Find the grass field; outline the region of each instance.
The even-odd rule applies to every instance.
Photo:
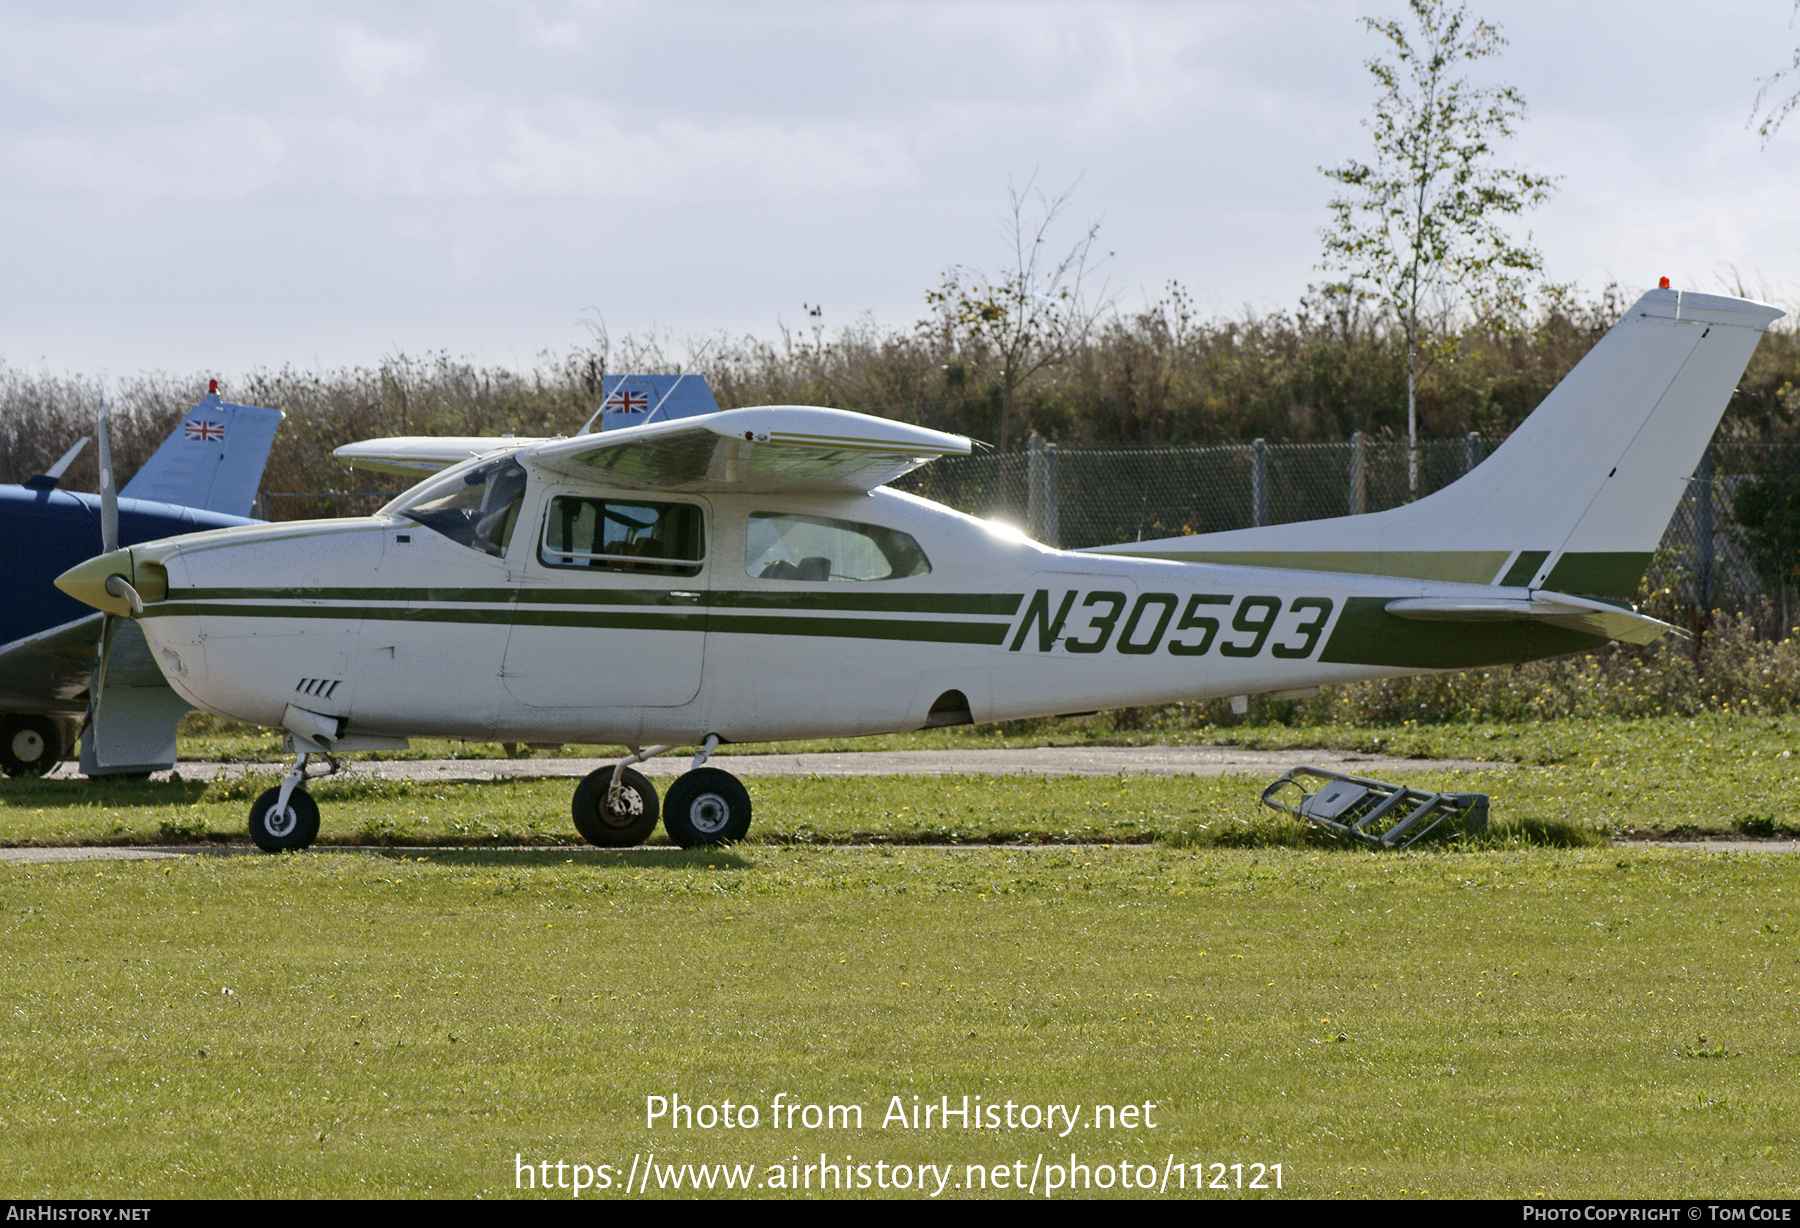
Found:
[[[818,1181],[821,1154],[870,1195],[979,1192],[1017,1181],[1060,1196],[1794,1197],[1800,1176],[1795,1144],[1800,856],[1607,847],[1607,835],[1633,828],[1783,832],[1794,819],[1793,719],[1709,717],[1686,721],[1327,730],[1356,749],[1463,756],[1486,743],[1494,769],[1408,779],[1494,795],[1494,831],[1424,852],[1376,855],[1333,847],[1256,809],[1260,778],[752,778],[758,839],[729,850],[604,852],[571,845],[567,780],[448,786],[341,779],[320,786],[325,841],[438,845],[421,852],[321,849],[283,857],[207,855],[200,845],[243,840],[244,809],[265,778],[218,783],[0,783],[0,840],[11,844],[193,842],[199,852],[179,860],[0,867],[0,1146],[11,1196],[519,1195],[524,1164],[570,1186],[584,1170],[591,1197],[637,1196],[653,1153],[652,1195],[691,1195],[698,1164],[723,1197],[724,1179]],[[1075,1128],[903,1128],[887,1114],[922,1104],[1071,1105]],[[648,1096],[759,1108],[754,1128],[645,1123]],[[841,1108],[836,1125],[774,1127],[775,1100]],[[1231,730],[1234,740],[1288,746],[1308,732],[1265,727]],[[914,844],[1044,841],[1065,845],[944,849]]]
[[[1625,833],[1790,835],[1800,832],[1799,718],[1712,715],[1666,720],[1564,720],[1530,724],[1304,728],[1253,726],[1214,730],[1213,739],[1270,749],[1292,748],[1297,764],[1316,746],[1397,756],[1437,756],[1496,761],[1492,771],[1406,773],[1409,785],[1491,794],[1494,831],[1485,843],[1597,843]],[[1256,805],[1261,778],[869,778],[747,778],[757,815],[750,839],[757,842],[1082,840],[1159,842],[1180,845],[1297,843],[1310,837]],[[0,844],[244,840],[248,803],[279,778],[272,761],[251,777],[207,785],[195,782],[0,781]],[[323,811],[322,841],[342,843],[579,843],[568,813],[573,781],[551,780],[475,785],[384,782],[350,776],[314,786]],[[819,744],[863,749],[1100,740],[1091,723],[1069,722],[1034,736],[991,729]],[[201,742],[183,748],[188,755],[221,748]]]
[[[1691,717],[1645,718],[1563,718],[1524,722],[1472,722],[1369,724],[1210,723],[1179,707],[944,728],[914,733],[765,744],[724,745],[717,754],[981,748],[1016,746],[1203,744],[1269,749],[1325,748],[1406,758],[1462,758],[1536,764],[1562,763],[1603,752],[1610,746],[1630,753],[1677,754],[1718,744],[1734,754],[1756,753],[1767,744],[1778,752],[1800,741],[1800,716],[1707,713]],[[192,715],[181,739],[182,758],[272,763],[285,757],[278,734]],[[501,758],[500,744],[419,739],[407,751],[380,753],[382,759]],[[572,745],[553,750],[524,750],[524,757],[592,757],[624,752],[621,748]]]
[[[1330,851],[1125,848],[943,851],[748,847],[731,851],[339,853],[0,868],[1,1142],[9,1196],[514,1195],[519,1160],[615,1165],[613,1197],[636,1156],[667,1164],[743,1164],[759,1183],[792,1160],[947,1166],[954,1195],[973,1165],[1113,1165],[1280,1165],[1285,1196],[1793,1196],[1800,1181],[1792,1123],[1800,1109],[1794,858],[1619,849],[1371,855]],[[883,1128],[890,1098],[1083,1105],[1069,1138],[1041,1129]],[[687,1103],[760,1105],[757,1129],[646,1126],[646,1097],[678,1095]],[[769,1108],[778,1094],[801,1103],[863,1106],[863,1128],[774,1129]],[[1092,1105],[1148,1104],[1154,1127],[1090,1126]]]

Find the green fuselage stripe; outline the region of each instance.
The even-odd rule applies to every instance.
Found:
[[[360,606],[313,604],[278,605],[196,602],[164,602],[149,607],[143,617],[188,616],[265,619],[319,619],[596,628],[844,638],[998,645],[1003,641],[1009,623],[714,613],[702,608],[618,610],[562,609],[535,607]]]
[[[1526,585],[1550,553],[1542,550],[1522,551],[1503,575],[1498,574],[1513,552],[1486,550],[1446,551],[1322,551],[1191,549],[1105,551],[1105,555],[1299,571],[1381,576],[1474,584]],[[1573,552],[1562,555],[1541,587],[1552,591],[1605,599],[1629,600],[1635,593],[1652,555],[1640,552]]]
[[[848,638],[1000,645],[1009,629],[1008,623],[944,622],[834,618],[802,618],[788,616],[711,614],[707,625],[709,633],[753,634],[795,636],[832,636]]]
[[[500,604],[598,606],[633,605],[783,610],[835,610],[902,613],[960,614],[1012,617],[1024,598],[1019,594],[992,594],[811,591],[751,591],[684,589],[678,584],[668,589],[538,588],[388,588],[372,587],[297,589],[199,588],[170,591],[169,602],[232,602],[282,600],[345,602],[402,602],[411,605],[464,604]]]

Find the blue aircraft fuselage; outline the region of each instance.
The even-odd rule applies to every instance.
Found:
[[[0,485],[0,599],[0,645],[91,615],[93,610],[63,594],[53,583],[57,575],[101,551],[100,504],[99,496],[43,487]],[[161,502],[119,498],[119,545],[124,546],[203,530],[257,523],[247,518]]]

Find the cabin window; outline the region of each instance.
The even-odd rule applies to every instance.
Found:
[[[461,544],[498,557],[504,553],[516,523],[526,485],[526,472],[517,462],[505,457],[475,467],[422,487],[419,499],[396,511]]]
[[[681,576],[697,575],[705,555],[703,513],[699,506],[682,503],[626,502],[607,498],[559,496],[552,500],[546,520],[540,557],[544,565]]]
[[[868,581],[898,579],[928,574],[932,568],[913,536],[887,527],[815,516],[779,513],[754,513],[748,519],[746,565],[749,576],[766,579],[813,581]]]

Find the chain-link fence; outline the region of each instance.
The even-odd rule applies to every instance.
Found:
[[[1344,443],[1280,443],[1129,449],[1055,447],[1034,438],[1027,452],[946,458],[906,476],[893,485],[975,515],[1009,521],[1045,543],[1071,549],[1369,512],[1400,506],[1409,498],[1409,457],[1406,442],[1356,437]],[[1792,585],[1761,576],[1731,515],[1732,498],[1758,475],[1796,469],[1800,449],[1748,441],[1717,441],[1709,450],[1667,530],[1648,580],[1652,588],[1670,589],[1674,605],[1748,613],[1783,631],[1800,612]],[[1453,482],[1487,457],[1496,443],[1473,433],[1461,439],[1419,442],[1417,490],[1421,497]]]
[[[1399,506],[1409,498],[1408,450],[1405,443],[1359,437],[1345,443],[1291,443],[1120,449],[1055,447],[1033,439],[1027,452],[943,459],[896,482],[896,486],[970,513],[1016,523],[1041,540],[1070,549],[1352,514]],[[1475,434],[1461,440],[1420,442],[1417,487],[1421,496],[1454,481],[1485,458],[1492,446]]]

